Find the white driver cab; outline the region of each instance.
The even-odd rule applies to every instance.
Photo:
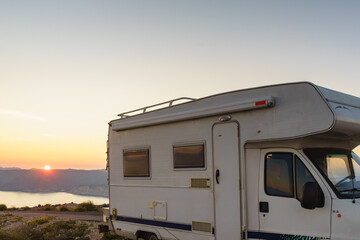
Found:
[[[343,226],[342,220],[351,220],[340,214],[354,208],[343,203],[351,201],[355,203],[360,196],[360,160],[358,156],[349,150],[332,148],[308,148],[301,151],[285,148],[261,149],[261,161],[259,185],[259,211],[260,233],[271,233],[272,237],[278,233],[279,240],[284,237],[284,229],[288,229],[287,234],[292,235],[317,237],[321,239],[357,239],[358,235],[349,238],[349,231],[345,233],[351,225]],[[356,222],[355,216],[352,222]],[[332,207],[335,203],[337,208]]]

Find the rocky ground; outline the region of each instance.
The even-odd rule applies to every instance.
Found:
[[[5,240],[70,240],[97,240],[122,239],[122,238],[109,234],[99,233],[98,226],[100,224],[104,224],[103,221],[102,213],[98,211],[89,211],[75,212],[76,206],[73,211],[68,205],[66,207],[70,211],[59,211],[55,208],[48,210],[43,210],[49,208],[41,208],[41,207],[30,209],[16,209],[1,211],[0,214],[0,239]]]

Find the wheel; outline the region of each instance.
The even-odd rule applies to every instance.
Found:
[[[155,235],[151,233],[149,233],[148,235],[147,233],[146,240],[159,240],[156,235]]]
[[[135,239],[140,240],[159,240],[155,234],[148,232],[141,231],[136,234],[137,238]]]

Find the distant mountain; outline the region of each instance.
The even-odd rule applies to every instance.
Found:
[[[13,167],[6,168],[0,167],[0,170],[21,170],[21,168]]]
[[[107,171],[103,170],[75,170],[71,169],[63,170],[52,170],[48,171],[36,169],[27,170],[17,169],[8,169],[0,168],[0,191],[16,191],[36,193],[57,192],[65,192],[82,195],[103,196],[108,197]]]

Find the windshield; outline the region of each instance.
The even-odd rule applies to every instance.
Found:
[[[308,157],[316,166],[327,179],[328,182],[331,183],[333,188],[341,198],[360,198],[360,158],[354,153],[348,150],[343,149],[323,148],[317,148],[315,149],[304,149],[305,153]]]

